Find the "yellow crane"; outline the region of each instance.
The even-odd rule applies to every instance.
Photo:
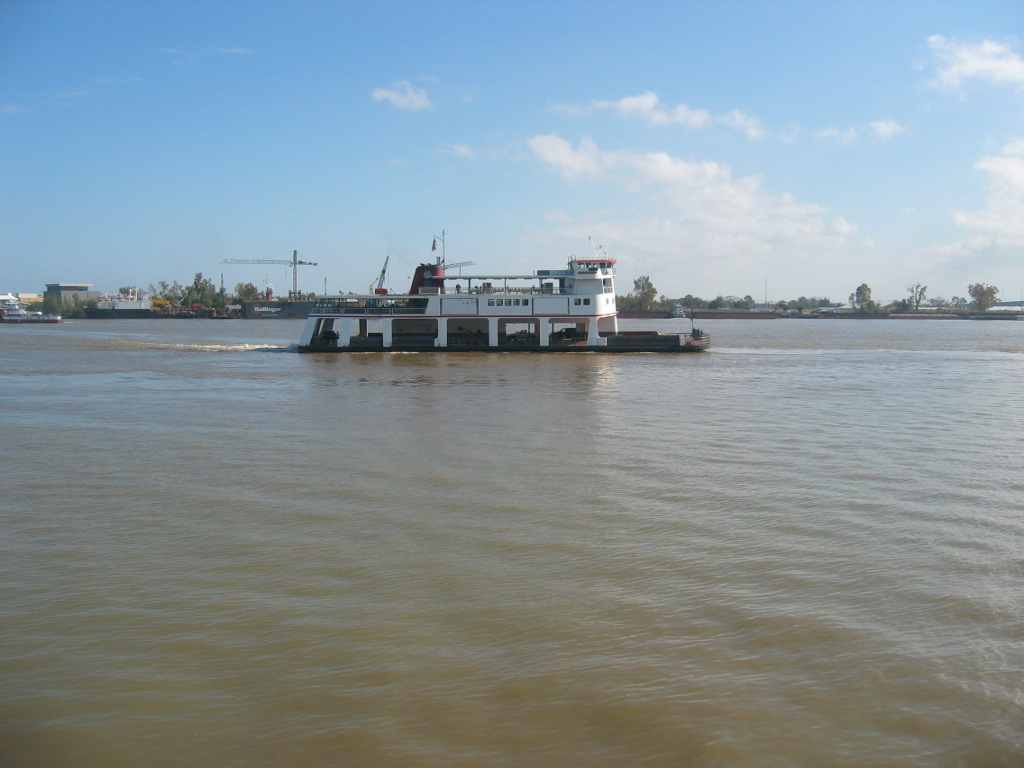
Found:
[[[290,298],[297,298],[299,294],[297,286],[297,267],[300,265],[308,265],[317,266],[317,262],[310,262],[297,259],[297,249],[290,260],[280,259],[225,259],[218,262],[221,264],[249,264],[272,265],[292,265],[292,292],[289,294]]]

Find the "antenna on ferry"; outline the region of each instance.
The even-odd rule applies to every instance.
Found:
[[[445,232],[443,229],[440,236],[435,236],[432,246],[432,251],[436,251],[438,242],[440,240],[442,252],[436,263],[443,266],[445,262]]]
[[[603,245],[595,244],[592,238],[588,236],[588,240],[591,244],[595,257],[600,258],[607,255],[607,253]]]

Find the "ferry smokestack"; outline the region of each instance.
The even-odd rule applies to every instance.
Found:
[[[439,293],[444,293],[444,270],[442,264],[421,264],[415,271],[409,293],[412,295],[419,295],[421,288],[437,288]]]

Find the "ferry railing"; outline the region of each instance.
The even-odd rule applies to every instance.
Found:
[[[372,306],[354,304],[342,302],[319,302],[314,306],[313,314],[336,314],[374,316],[426,314],[426,306],[411,306],[404,304],[391,304]]]

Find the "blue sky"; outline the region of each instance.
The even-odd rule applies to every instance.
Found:
[[[826,296],[841,302],[865,282],[878,300],[904,298],[911,283],[925,284],[930,297],[966,296],[969,282],[996,284],[1004,301],[1024,295],[1024,5],[1019,0],[804,2],[487,1],[212,2],[0,0],[0,291],[41,292],[45,282],[90,282],[100,290],[206,276],[231,288],[240,281],[289,289],[290,268],[219,264],[220,259],[303,259],[319,263],[299,270],[302,291],[365,291],[390,256],[389,287],[400,290],[443,230],[448,261],[476,261],[475,271],[517,272],[556,267],[599,244],[618,261],[620,294],[645,274],[664,295]]]

